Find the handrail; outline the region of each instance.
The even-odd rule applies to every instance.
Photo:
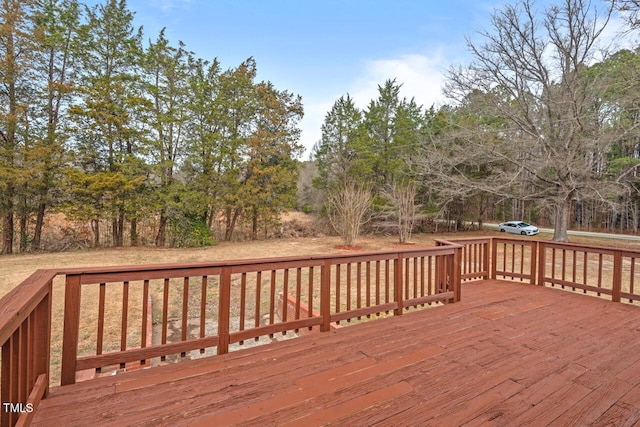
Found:
[[[216,346],[218,355],[227,353],[232,344],[297,329],[319,327],[321,331],[329,331],[331,323],[392,311],[398,316],[411,307],[438,302],[455,302],[460,300],[460,280],[456,266],[460,245],[452,244],[444,247],[408,248],[397,251],[383,251],[222,261],[206,263],[141,265],[133,266],[66,269],[64,328],[61,385],[75,383],[76,372],[87,369],[98,369],[111,364],[123,365],[130,362],[180,353],[183,358],[188,352]],[[162,282],[162,342],[148,347],[143,342],[140,348],[130,348],[126,337],[131,321],[123,310],[121,326],[121,343],[119,351],[103,352],[105,297],[107,284],[115,284],[122,289],[122,307],[128,307],[130,293],[143,290],[146,299],[153,280]],[[99,283],[100,289],[96,354],[78,357],[82,288]],[[296,314],[305,298],[308,306],[318,305],[320,316],[311,316],[312,309],[306,319],[297,314],[294,319],[288,319],[286,311],[281,322],[275,322],[275,307],[278,293],[296,295]],[[172,280],[182,294],[181,337],[176,343],[167,341],[169,298]],[[190,337],[184,332],[188,327],[194,287],[199,287],[203,296],[199,299],[201,332],[198,337]],[[214,308],[217,312],[216,333],[204,332],[210,298],[215,300]],[[239,324],[234,330],[231,317],[237,318]],[[269,316],[264,325],[260,320],[263,314]],[[254,323],[247,325],[252,315]],[[234,301],[239,301],[236,307],[232,307]]]
[[[213,347],[221,354],[228,352],[230,344],[290,330],[315,327],[327,332],[333,323],[391,311],[398,316],[411,307],[438,302],[457,302],[460,297],[460,277],[457,271],[460,246],[453,244],[446,247],[406,248],[396,251],[382,251],[208,262],[203,263],[139,265],[37,271],[0,300],[0,340],[2,344],[1,425],[28,425],[40,400],[47,395],[50,381],[51,293],[53,279],[59,275],[66,275],[61,385],[75,383],[76,372],[85,369],[97,369],[110,364],[122,365],[128,362]],[[126,335],[132,321],[128,318],[129,295],[141,291],[145,304],[154,280],[164,283],[163,320],[164,333],[169,322],[167,311],[170,289],[179,278],[182,292],[182,339],[171,343],[163,337],[163,344],[147,346],[143,339],[139,348],[131,347]],[[81,313],[88,307],[82,302],[83,288],[98,285],[98,336],[101,341],[106,333],[103,322],[107,289],[114,282],[121,282],[122,308],[122,342],[120,351],[100,348],[96,355],[78,356]],[[217,331],[210,334],[201,325],[201,335],[195,338],[187,337],[185,332],[190,314],[190,290],[198,286],[202,292],[201,317],[209,316],[206,300],[216,297]],[[284,294],[294,295],[296,300],[292,318],[274,322],[274,302],[276,298],[276,284]],[[232,294],[240,293],[240,326],[231,327]],[[303,294],[309,307],[319,306],[319,317],[310,309],[306,318],[299,315]],[[251,284],[255,287],[253,313],[256,322],[250,326],[248,316],[252,303],[248,295]],[[142,325],[153,316],[144,306],[142,310]],[[265,309],[266,300],[261,300],[263,291],[267,292],[270,306]],[[266,324],[259,323],[263,314],[269,317]]]
[[[0,300],[0,343],[2,347],[0,396],[2,405],[0,416],[0,425],[15,425],[20,421],[28,424],[39,401],[47,395],[49,382],[51,319],[51,298],[52,282],[57,273],[52,270],[38,270]]]
[[[490,262],[491,238],[485,237],[477,238],[457,238],[435,239],[436,245],[461,245],[460,261],[461,269],[461,280],[465,281],[478,279],[485,280],[490,277]]]
[[[610,296],[613,301],[640,301],[637,283],[640,278],[640,251],[545,241],[480,237],[436,240],[437,247],[416,247],[393,251],[379,251],[177,264],[136,265],[37,271],[0,300],[1,388],[2,398],[1,425],[28,424],[40,400],[47,395],[50,380],[51,302],[52,281],[58,275],[66,275],[61,385],[74,383],[77,372],[86,369],[98,370],[105,365],[122,365],[136,361],[216,347],[218,355],[230,351],[229,345],[302,328],[327,331],[337,322],[390,313],[401,315],[407,310],[426,304],[460,302],[462,281],[502,277],[544,286],[555,286]],[[121,298],[121,318],[117,320],[120,336],[119,349],[103,347],[102,342],[108,331],[105,320],[106,297]],[[78,355],[83,312],[97,308],[98,313],[88,324],[97,326],[96,354]],[[156,320],[162,327],[163,335],[161,344],[146,345],[144,324],[154,315],[145,305],[153,292],[158,292]],[[142,303],[137,319],[143,329],[139,347],[132,346],[128,333],[135,319],[127,314],[135,295]],[[166,337],[170,316],[169,309],[174,310],[182,337],[173,343]],[[290,302],[280,322],[274,319],[278,297]],[[200,330],[193,336],[186,333],[191,318],[200,319]],[[205,330],[204,319],[216,320],[216,331]],[[82,296],[95,297],[90,305],[84,304]]]

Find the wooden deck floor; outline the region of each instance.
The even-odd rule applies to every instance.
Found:
[[[193,425],[214,426],[231,425],[410,425],[632,425],[640,420],[640,308],[585,296],[527,285],[493,281],[463,285],[463,302],[341,329],[335,332],[309,336],[211,358],[182,363],[54,389],[38,410],[34,425]]]

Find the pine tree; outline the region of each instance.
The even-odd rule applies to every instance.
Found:
[[[314,157],[318,170],[319,175],[313,184],[320,189],[327,189],[349,178],[361,183],[371,180],[372,176],[372,164],[373,152],[367,144],[363,123],[362,112],[356,107],[352,98],[347,95],[339,98],[334,104],[326,116],[322,128],[322,139],[314,148]]]
[[[2,244],[1,253],[13,253],[14,223],[16,208],[16,199],[18,192],[22,153],[24,141],[20,137],[25,135],[25,122],[28,112],[28,101],[32,92],[30,71],[32,67],[33,44],[31,36],[32,32],[28,18],[32,5],[31,1],[4,0],[0,1],[0,215],[2,219]]]
[[[155,42],[151,42],[145,53],[144,66],[146,77],[145,88],[150,101],[149,124],[151,131],[149,148],[155,175],[159,183],[156,189],[159,223],[155,241],[156,246],[165,246],[167,227],[175,211],[180,211],[181,195],[176,177],[177,168],[184,155],[187,132],[188,111],[189,55],[181,42],[178,47],[172,47],[162,30]]]
[[[37,110],[36,114],[41,118],[37,123],[43,123],[39,129],[31,129],[36,138],[33,158],[37,170],[35,176],[31,177],[32,195],[35,205],[36,217],[35,226],[31,248],[36,251],[40,249],[45,212],[54,202],[52,195],[53,190],[59,187],[64,159],[64,147],[67,136],[62,129],[67,119],[66,114],[74,89],[73,84],[78,72],[77,62],[78,34],[80,23],[80,4],[75,0],[38,0],[32,18],[36,32],[35,37],[38,47],[38,53],[35,66],[38,84],[37,95],[34,106]]]
[[[87,24],[82,27],[81,64],[83,72],[78,91],[82,101],[70,109],[75,121],[73,147],[76,163],[87,174],[105,172],[131,182],[140,182],[136,176],[127,176],[131,172],[138,173],[135,157],[141,155],[142,148],[139,124],[134,119],[146,102],[140,93],[137,72],[141,51],[141,30],[136,31],[132,25],[133,13],[127,9],[126,0],[111,0],[87,10]],[[122,246],[127,199],[136,195],[134,191],[121,193],[101,206],[107,212],[112,224],[112,245]]]

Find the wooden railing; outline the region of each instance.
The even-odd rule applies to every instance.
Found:
[[[49,270],[38,270],[20,285],[12,290],[0,300],[0,342],[2,346],[1,365],[1,398],[2,408],[0,422],[1,426],[11,426],[20,423],[28,425],[39,401],[47,395],[49,386],[51,303],[52,281],[57,272]]]
[[[2,425],[28,424],[39,401],[46,396],[50,384],[51,300],[52,280],[58,275],[65,275],[64,325],[60,379],[62,385],[73,384],[79,371],[95,372],[141,362],[227,353],[231,346],[249,345],[251,341],[305,328],[328,332],[332,324],[391,313],[397,315],[419,306],[455,302],[461,299],[461,281],[503,279],[606,296],[615,301],[640,301],[638,283],[640,251],[524,239],[484,238],[438,240],[435,248],[416,248],[391,252],[346,253],[329,255],[243,260],[192,264],[175,264],[60,270],[39,270],[0,300]],[[278,313],[278,300],[288,301],[289,308]],[[150,324],[154,324],[153,341],[148,336]]]
[[[636,289],[640,274],[637,263],[640,258],[640,251],[624,249],[602,248],[596,246],[580,245],[568,243],[538,242],[540,263],[538,275],[541,284],[560,287],[566,289],[577,290],[599,296],[605,295],[615,302],[625,300],[629,302],[640,301],[640,290]]]
[[[640,301],[640,290],[637,285],[640,280],[640,267],[637,262],[640,258],[640,251],[571,243],[566,243],[520,239],[492,238],[491,279],[497,279],[527,282],[533,284],[570,290],[601,297],[606,297],[615,302],[633,302]]]
[[[0,300],[0,337],[2,341],[2,425],[27,424],[38,403],[47,393],[50,379],[51,301],[52,280],[58,275],[65,275],[64,316],[60,385],[73,384],[79,371],[95,372],[156,359],[195,357],[200,353],[227,353],[232,345],[243,345],[266,336],[305,328],[329,331],[332,323],[358,319],[389,313],[401,316],[404,311],[428,304],[457,302],[460,297],[460,245],[451,244],[432,248],[415,248],[400,251],[244,260],[191,264],[176,264],[78,269],[60,271],[40,270]],[[277,302],[282,294],[295,304],[278,317]],[[154,342],[149,342],[148,331],[150,323],[154,323]]]
[[[526,281],[532,284],[536,284],[537,241],[515,239],[493,238],[491,252],[493,255],[491,262],[491,277],[495,279]]]
[[[478,280],[487,280],[490,276],[490,262],[491,238],[487,237],[479,238],[467,238],[435,239],[436,245],[443,246],[454,244],[462,245],[460,267],[461,281]]]

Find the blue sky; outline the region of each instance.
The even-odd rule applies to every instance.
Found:
[[[256,58],[259,80],[270,80],[276,87],[301,95],[305,109],[305,117],[301,123],[302,133],[301,142],[308,150],[321,136],[320,127],[326,113],[339,96],[349,93],[362,109],[377,95],[377,85],[393,77],[404,86],[401,95],[414,98],[425,107],[445,103],[440,89],[444,80],[443,73],[453,64],[463,64],[470,61],[464,36],[475,38],[478,30],[488,29],[491,14],[495,8],[504,4],[507,0],[386,0],[127,0],[128,8],[136,13],[134,25],[143,26],[146,39],[154,39],[164,26],[167,36],[175,45],[180,40],[199,57],[206,59],[219,58],[224,69],[234,67],[250,56]]]

